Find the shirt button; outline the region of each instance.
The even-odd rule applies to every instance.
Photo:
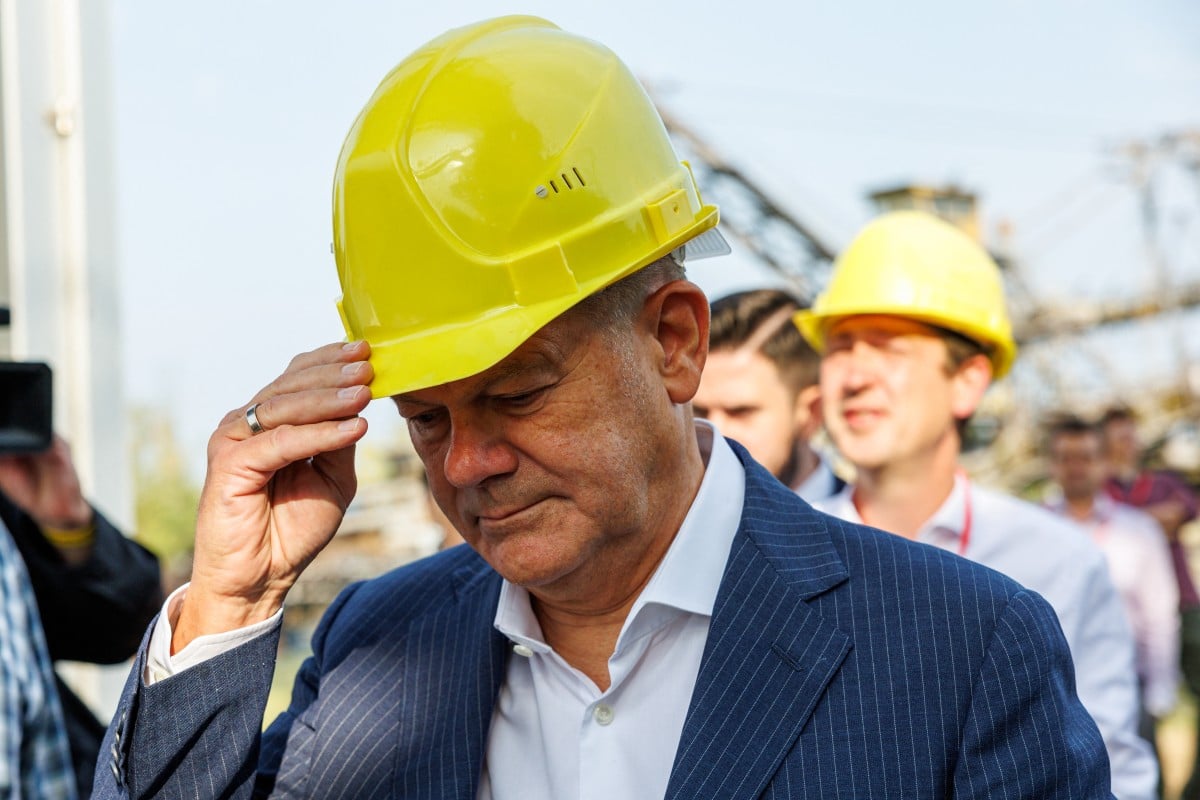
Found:
[[[513,652],[518,655],[527,658],[531,658],[534,653],[532,649],[523,644],[516,644],[513,648]]]
[[[594,719],[599,725],[604,726],[611,724],[614,718],[614,711],[609,705],[601,704],[596,706],[593,712]]]

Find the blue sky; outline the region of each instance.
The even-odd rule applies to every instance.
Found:
[[[1155,2],[793,2],[526,2],[518,5],[469,0],[443,4],[242,0],[188,6],[139,0],[114,0],[114,33],[119,243],[122,268],[123,346],[128,400],[171,408],[195,472],[202,472],[204,440],[226,410],[240,405],[281,370],[293,354],[342,337],[333,301],[339,292],[330,251],[330,179],[344,133],[379,79],[411,50],[449,27],[507,13],[533,13],[608,44],[649,82],[671,109],[835,245],[845,244],[870,214],[865,191],[901,181],[955,182],[980,192],[988,231],[1002,218],[1013,225],[1013,245],[1038,296],[1067,302],[1125,295],[1149,285],[1134,194],[1123,177],[1115,149],[1127,141],[1200,126],[1200,5],[1186,0]],[[694,274],[712,295],[761,282],[764,274],[743,257],[706,264]],[[1200,186],[1172,173],[1172,219],[1187,220],[1200,200]],[[1178,248],[1175,279],[1200,277],[1200,247]],[[367,413],[380,438],[394,430],[392,409],[379,403]]]

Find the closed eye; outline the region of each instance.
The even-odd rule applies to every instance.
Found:
[[[518,410],[524,410],[536,406],[544,397],[549,387],[540,387],[533,390],[513,394],[499,395],[493,397],[493,402],[509,409]]]
[[[444,417],[443,413],[439,411],[426,411],[406,418],[410,433],[415,438],[430,438],[438,431]]]
[[[405,421],[411,432],[425,434],[435,429],[442,421],[446,413],[444,408],[436,406],[415,405],[397,400],[396,404],[401,416]]]

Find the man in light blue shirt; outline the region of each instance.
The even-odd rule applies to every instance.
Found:
[[[958,464],[962,430],[992,380],[1007,372],[1015,353],[998,267],[976,242],[946,222],[920,212],[895,212],[870,223],[838,259],[828,290],[795,321],[822,356],[820,381],[825,424],[840,452],[857,468],[856,484],[819,506],[830,513],[946,549],[1000,571],[1044,596],[1056,610],[1075,662],[1078,696],[1098,724],[1110,757],[1114,793],[1122,800],[1154,797],[1158,771],[1148,745],[1137,733],[1138,704],[1133,639],[1101,553],[1080,530],[1044,509],[973,484]]]

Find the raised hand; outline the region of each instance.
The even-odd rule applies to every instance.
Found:
[[[329,345],[296,357],[281,376],[253,397],[251,404],[228,413],[209,441],[207,473],[198,512],[192,581],[175,627],[173,650],[178,651],[196,636],[227,631],[266,619],[277,611],[301,572],[333,537],[356,490],[353,446],[366,433],[366,421],[357,416],[371,399],[367,385],[374,375],[367,360],[369,346],[364,342]],[[246,411],[251,407],[263,432],[253,434]]]

